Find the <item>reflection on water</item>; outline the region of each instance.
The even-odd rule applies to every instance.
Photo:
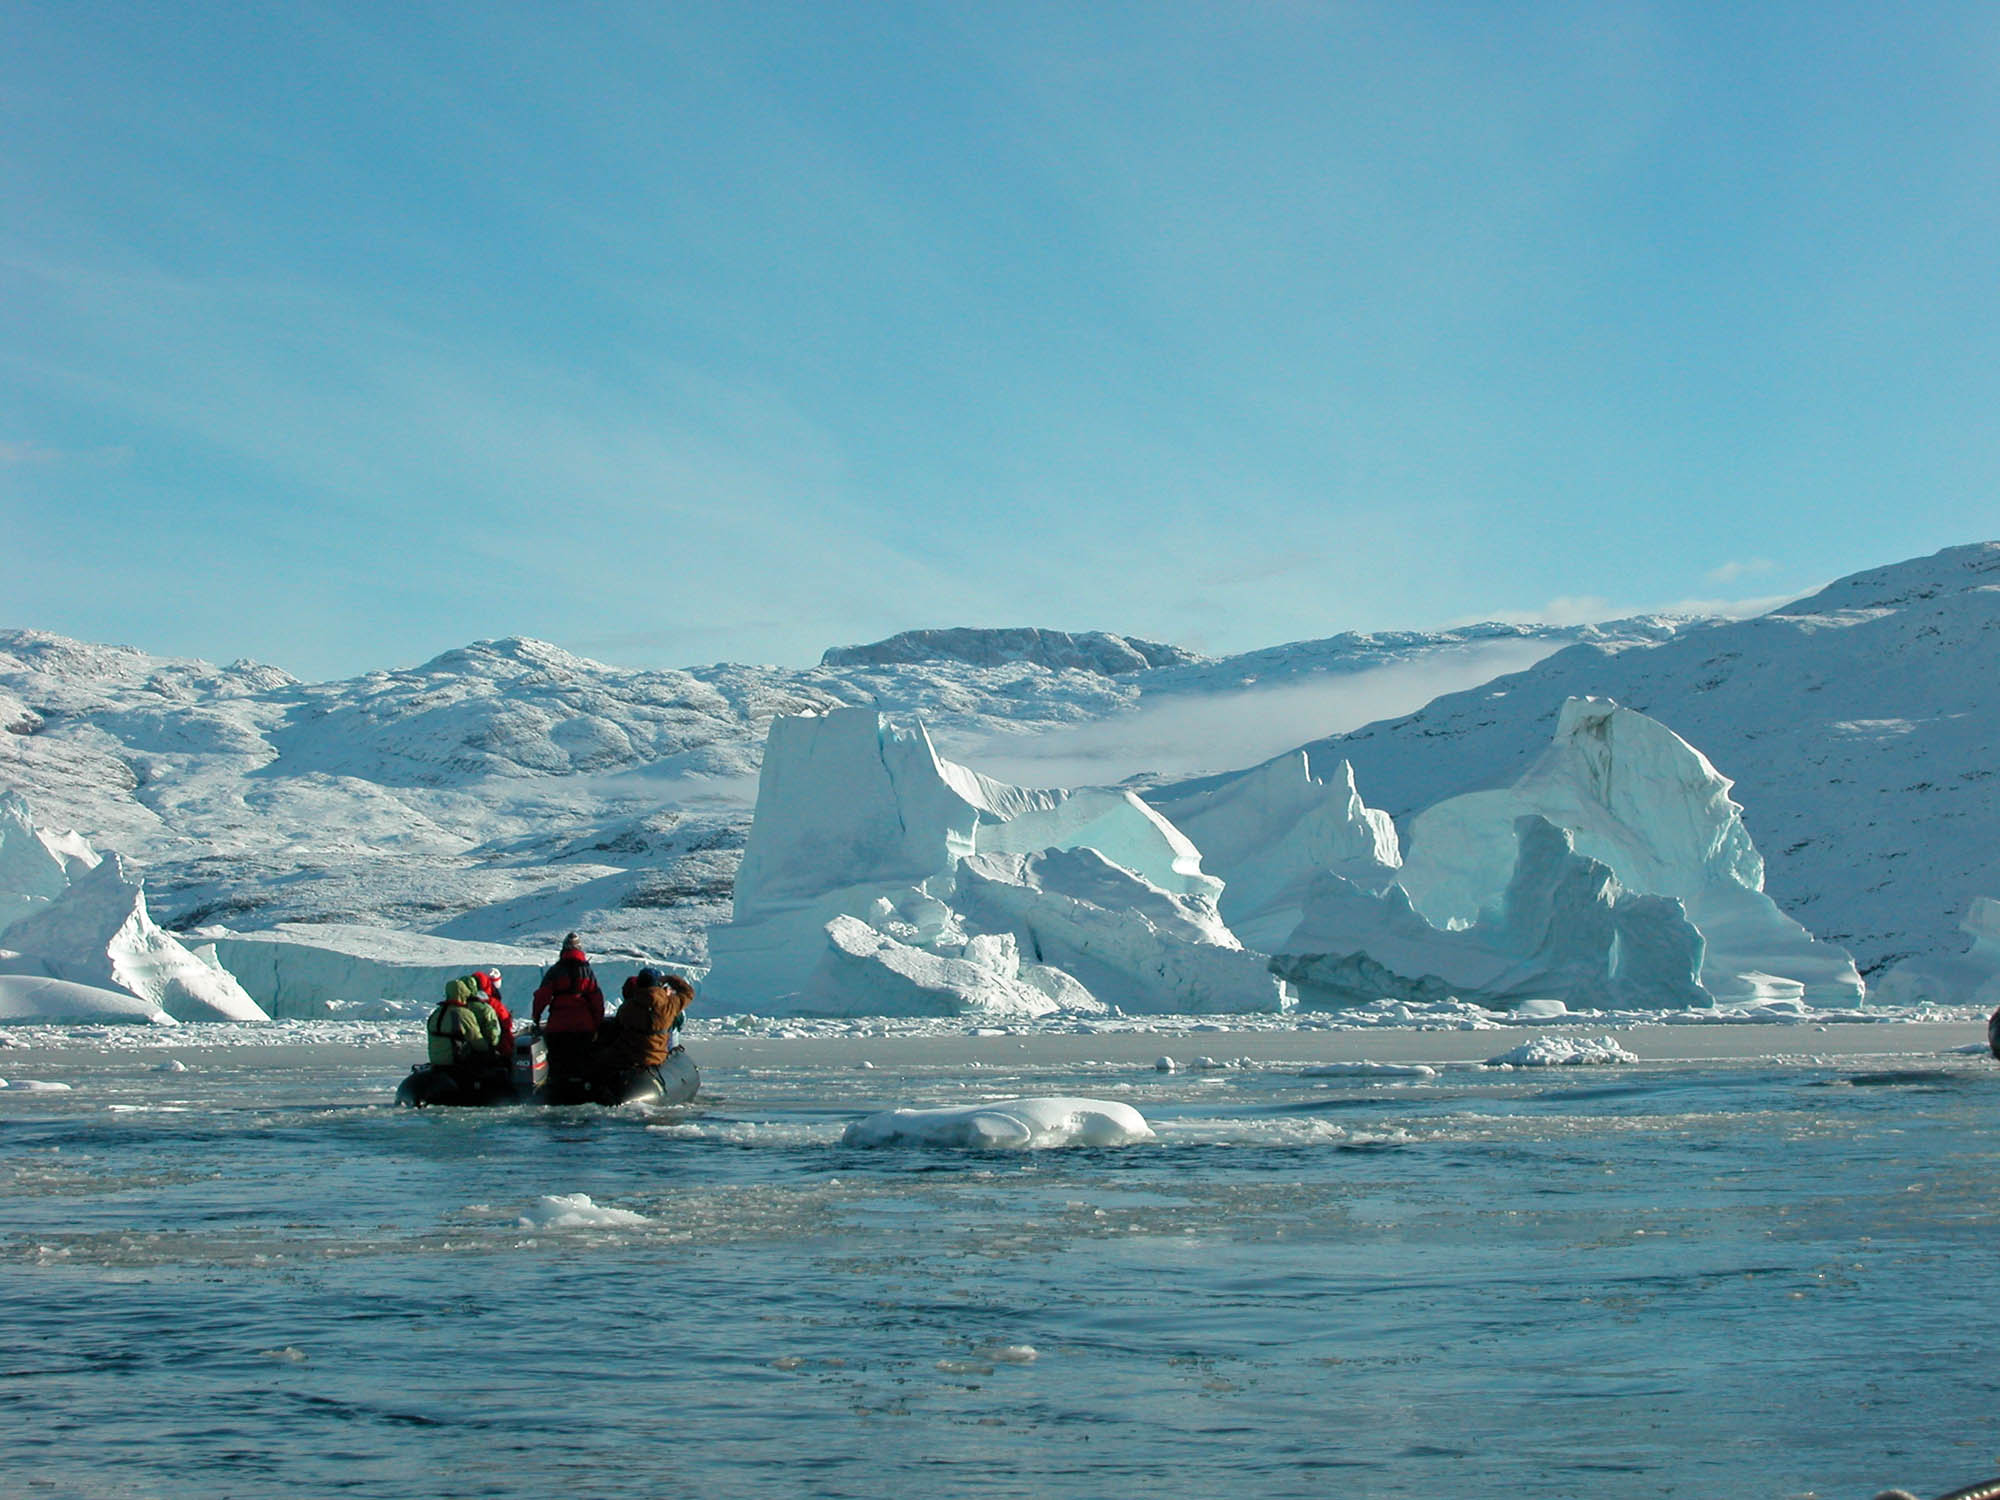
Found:
[[[399,1111],[387,1105],[398,1064],[151,1071],[142,1060],[65,1058],[71,1093],[0,1092],[0,1423],[13,1485],[84,1495],[721,1495],[1289,1495],[1867,1496],[1893,1482],[1934,1493],[2000,1468],[1990,1274],[2000,1165],[2000,1071],[1969,1058],[1865,1076],[1805,1065],[1500,1074],[1468,1067],[1394,1082],[1243,1067],[1195,1076],[1084,1065],[1015,1073],[782,1068],[709,1073],[714,1098],[688,1111]],[[1016,1092],[1121,1098],[1154,1122],[1156,1144],[1018,1154],[841,1147],[846,1120],[897,1103],[956,1104]]]

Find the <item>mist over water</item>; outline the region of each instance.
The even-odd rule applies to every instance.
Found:
[[[386,1102],[408,1058],[384,1047],[288,1049],[161,1074],[155,1054],[4,1054],[9,1076],[73,1084],[68,1093],[0,1090],[0,1431],[13,1481],[75,1494],[411,1496],[451,1475],[455,1494],[656,1496],[670,1487],[733,1495],[1291,1495],[1866,1496],[1893,1482],[1932,1494],[1998,1469],[1991,1364],[1997,1322],[1976,1271],[1990,1249],[2000,1087],[1989,1061],[1965,1056],[1507,1071],[1447,1064],[1431,1078],[1304,1077],[1298,1064],[1232,1062],[1228,1036],[1157,1039],[1184,1067],[1167,1075],[1084,1039],[980,1066],[946,1043],[868,1068],[805,1044],[708,1073],[708,1098],[686,1111],[398,1111]],[[1015,1152],[842,1146],[846,1121],[897,1104],[963,1104],[1015,1094],[1094,1096],[1139,1108],[1159,1138],[1124,1148]],[[1222,1053],[1214,1068],[1187,1068],[1196,1045]]]

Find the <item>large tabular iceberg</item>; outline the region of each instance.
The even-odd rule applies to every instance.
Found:
[[[869,709],[775,720],[762,765],[756,813],[735,891],[734,919],[710,932],[711,969],[703,984],[703,1007],[714,1013],[772,1010],[815,1014],[984,1012],[1015,1015],[1112,1003],[1150,1011],[1273,1010],[1286,1003],[1284,987],[1230,933],[1215,909],[1223,884],[1201,871],[1199,851],[1178,829],[1127,791],[1034,790],[999,783],[939,757],[922,726],[900,727]]]

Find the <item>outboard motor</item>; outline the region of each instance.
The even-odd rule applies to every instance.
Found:
[[[545,1086],[548,1076],[547,1046],[538,1032],[517,1037],[512,1065],[511,1082],[517,1098],[528,1099]]]

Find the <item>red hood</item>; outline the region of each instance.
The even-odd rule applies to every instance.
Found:
[[[580,946],[570,946],[562,949],[558,958],[569,959],[574,959],[580,962],[587,962],[586,955]]]

